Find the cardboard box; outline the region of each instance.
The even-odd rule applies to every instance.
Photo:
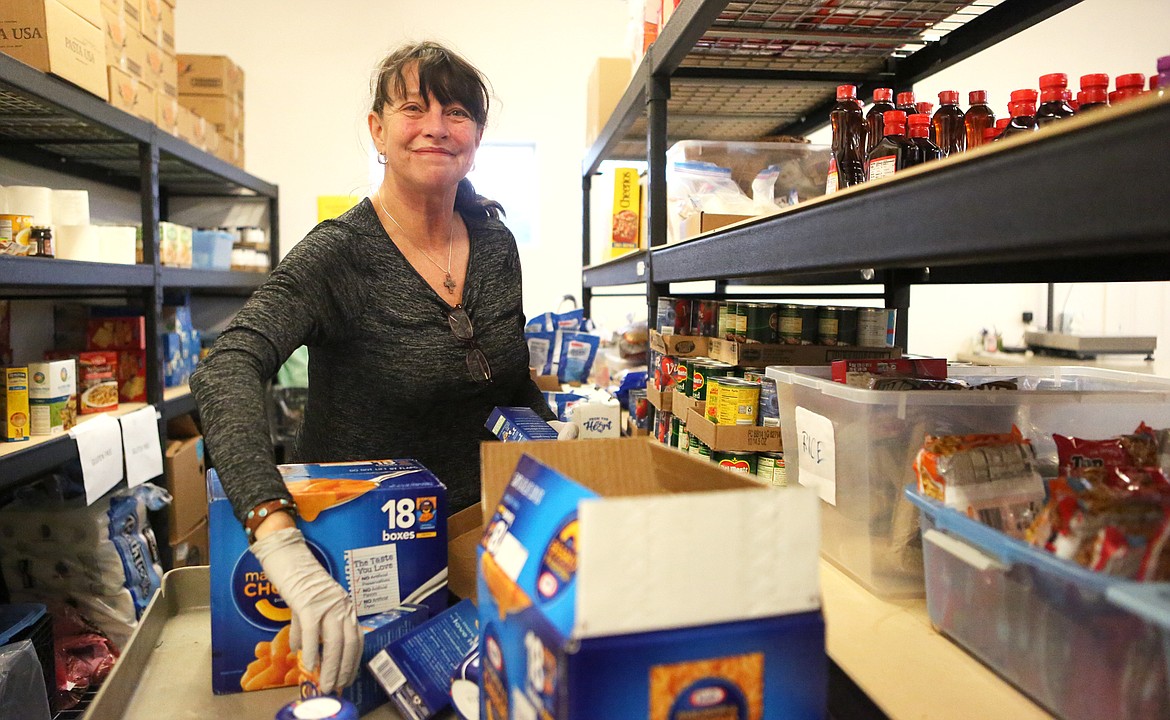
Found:
[[[111,105],[153,124],[156,113],[155,94],[153,88],[144,82],[115,67],[109,67],[109,101]]]
[[[101,24],[101,4],[100,0],[58,0],[61,4],[65,6],[94,26],[100,28]]]
[[[614,173],[614,186],[611,225],[610,242],[606,258],[612,259],[622,256],[638,249],[641,233],[642,220],[641,207],[641,186],[639,180],[639,172],[633,168],[615,168]]]
[[[58,0],[28,0],[0,4],[0,51],[40,70],[54,74],[104,99],[108,97],[108,82],[106,72],[105,42],[102,34],[100,10],[95,2],[92,22]],[[75,7],[87,7],[79,2]]]
[[[148,41],[144,41],[145,53],[145,81],[162,94],[173,97],[178,97],[177,62],[174,56]]]
[[[173,6],[168,4],[162,0],[141,0],[140,27],[143,36],[151,43],[170,55],[175,55],[175,19]]]
[[[570,408],[570,420],[577,425],[579,429],[578,439],[618,438],[621,434],[620,426],[621,407],[618,400],[614,399],[606,402],[578,402]]]
[[[698,212],[687,216],[682,222],[681,240],[689,239],[703,233],[718,229],[754,217],[749,215],[725,214]]]
[[[102,29],[105,40],[107,66],[115,67],[140,80],[146,79],[146,42],[142,37],[136,21],[131,21],[125,16],[102,5]]]
[[[834,360],[871,358],[878,359],[902,357],[900,348],[889,347],[833,346],[745,343],[711,338],[707,354],[714,359],[744,367],[765,367],[769,365],[830,365]]]
[[[171,545],[180,540],[208,516],[208,507],[204,445],[203,439],[190,416],[183,416],[169,422],[167,429],[168,440],[164,460],[164,475],[167,488],[173,499],[168,511]]]
[[[76,360],[68,360],[30,363],[28,367],[28,394],[30,409],[30,435],[57,435],[72,429],[76,423],[77,405]]]
[[[647,393],[647,399],[657,410],[665,412],[672,412],[674,392],[673,389],[662,391],[655,388],[652,384],[648,384],[646,389]]]
[[[11,442],[29,440],[31,427],[29,399],[29,371],[27,367],[11,367],[3,369],[4,379],[4,391],[0,396],[0,414],[4,416],[5,433],[2,439]]]
[[[781,427],[772,427],[737,425],[717,425],[708,420],[703,413],[689,407],[686,417],[686,425],[688,433],[697,437],[714,451],[735,451],[752,452],[783,451]]]
[[[209,524],[206,515],[199,523],[182,537],[169,543],[172,551],[172,568],[205,565],[209,564]]]
[[[478,551],[483,713],[485,717],[608,718],[681,716],[680,707],[708,717],[824,717],[827,675],[819,586],[817,497],[805,488],[775,490],[643,439],[539,444],[483,446],[483,506],[493,510]]]
[[[180,136],[180,107],[177,98],[161,93],[156,93],[156,108],[155,123],[158,127],[175,136]]]
[[[128,22],[141,33],[141,4],[140,0],[101,0],[101,5],[103,9],[124,15]]]
[[[703,415],[706,405],[705,400],[700,400],[686,395],[676,387],[671,390],[672,396],[671,407],[673,412],[681,418],[685,422],[688,410],[693,410],[698,414]]]
[[[176,134],[180,139],[193,145],[197,145],[196,140],[196,129],[197,117],[188,109],[178,103],[176,130]],[[177,96],[174,101],[177,103]]]
[[[283,465],[278,467],[298,505],[297,523],[314,553],[334,578],[353,595],[359,617],[385,612],[402,604],[418,602],[436,613],[447,607],[445,572],[447,561],[446,489],[440,481],[415,461],[379,461],[306,465]],[[295,684],[295,679],[285,682],[286,673],[252,682],[248,669],[255,660],[257,642],[287,643],[287,626],[292,615],[250,551],[245,534],[224,493],[214,469],[207,476],[211,543],[211,599],[212,687],[216,695]]]
[[[146,348],[145,316],[140,315],[131,316],[101,317],[92,317],[88,320],[87,329],[86,348],[92,350],[122,350],[129,349],[140,350]]]
[[[146,402],[146,351],[141,349],[118,350],[118,373],[119,397],[121,402]]]
[[[180,93],[179,102],[212,125],[215,131],[227,137],[233,137],[242,128],[243,116],[241,104],[236,100],[222,96],[191,95]]]
[[[610,58],[605,57],[597,59],[587,82],[586,134],[585,145],[590,146],[594,143],[615,109],[630,82],[632,70],[630,58]]]
[[[179,93],[186,95],[222,96],[232,98],[242,104],[244,97],[244,72],[226,56],[210,55],[178,54],[177,58],[179,79]]]
[[[116,351],[84,351],[77,354],[78,371],[79,414],[87,414],[114,411],[118,410],[119,400],[117,367],[118,355]]]
[[[650,329],[650,347],[659,354],[677,357],[700,357],[709,355],[711,338],[696,336],[674,335],[663,335],[656,330]]]

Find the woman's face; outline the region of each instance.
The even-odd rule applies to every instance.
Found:
[[[392,97],[379,115],[371,113],[369,117],[370,130],[376,148],[381,148],[387,159],[387,172],[392,173],[408,187],[433,190],[452,189],[470,172],[483,130],[463,106],[457,103],[442,105],[432,97],[423,98],[419,95],[417,71],[411,66],[404,74],[407,90],[406,97]]]

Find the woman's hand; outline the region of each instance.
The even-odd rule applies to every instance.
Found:
[[[570,422],[563,422],[555,420],[547,422],[558,434],[557,440],[570,440],[577,439],[579,435],[579,427],[576,423]]]

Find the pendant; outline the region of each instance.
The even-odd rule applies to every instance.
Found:
[[[449,294],[453,295],[456,287],[456,284],[449,273],[447,273],[443,284],[446,288]]]

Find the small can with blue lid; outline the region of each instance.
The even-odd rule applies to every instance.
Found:
[[[356,707],[351,703],[343,699],[329,696],[324,696],[294,701],[280,709],[276,715],[274,720],[358,720],[359,716]]]

